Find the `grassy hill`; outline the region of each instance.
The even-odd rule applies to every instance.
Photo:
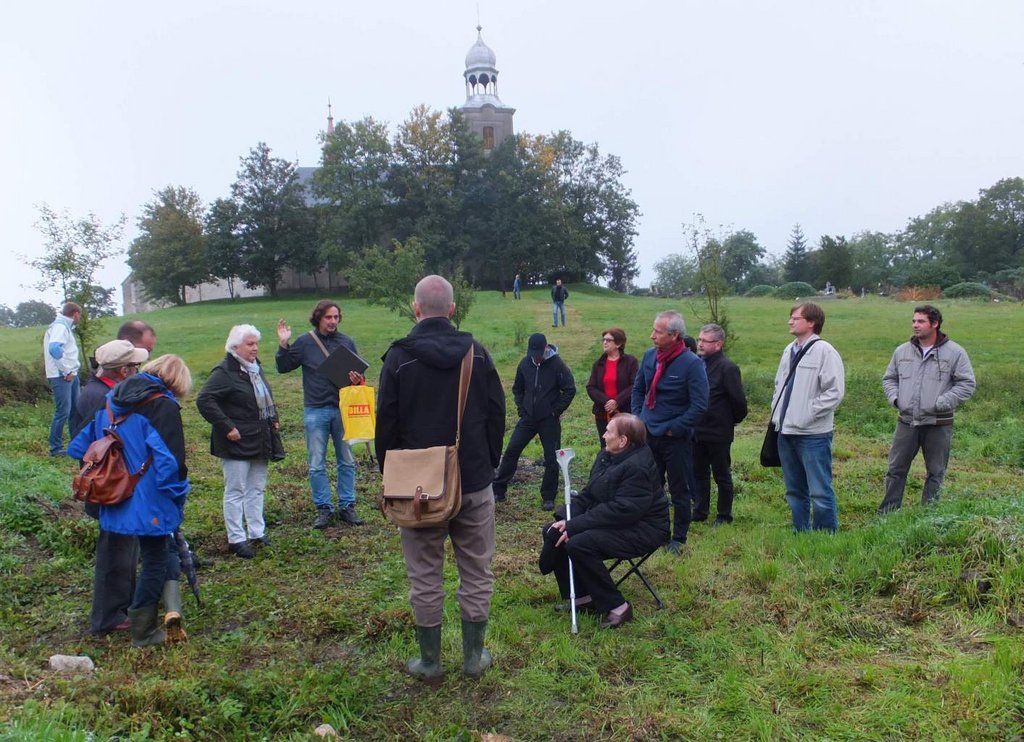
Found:
[[[885,519],[875,517],[894,418],[881,393],[880,378],[894,347],[908,337],[912,305],[871,298],[829,302],[824,336],[838,348],[847,366],[847,397],[838,411],[834,450],[840,529],[836,536],[791,533],[780,474],[756,464],[778,355],[787,341],[788,301],[738,298],[727,304],[735,336],[726,350],[742,369],[753,413],[739,428],[733,455],[738,490],[733,527],[713,529],[696,523],[683,556],[655,555],[646,569],[668,606],[660,612],[638,582],[623,585],[638,619],[619,632],[601,631],[589,616],[572,637],[567,618],[552,611],[557,588],[537,573],[538,534],[547,516],[539,508],[539,470],[524,465],[499,512],[496,587],[488,641],[496,664],[478,684],[461,679],[455,568],[449,568],[443,655],[449,672],[439,690],[428,689],[398,671],[415,646],[398,534],[372,508],[380,479],[361,448],[358,487],[364,527],[313,532],[302,431],[300,374],[270,375],[290,456],[271,470],[265,509],[273,546],[250,562],[229,555],[223,530],[220,464],[208,454],[209,428],[188,398],[183,406],[193,489],[184,527],[202,559],[203,610],[185,603],[190,643],[151,652],[132,651],[125,636],[94,640],[87,633],[95,526],[69,498],[72,464],[45,456],[50,403],[0,407],[0,739],[309,739],[318,723],[330,722],[345,739],[465,740],[490,731],[516,740],[669,739],[1011,739],[1024,733],[1024,506],[1020,484],[1024,463],[1022,306],[943,302],[944,329],[972,355],[979,393],[958,415],[950,467],[939,507],[920,508],[921,464],[913,467],[904,510]],[[702,307],[684,302],[625,297],[583,286],[570,288],[568,328],[551,328],[548,292],[528,290],[520,303],[491,292],[480,294],[464,327],[491,349],[507,391],[530,332],[545,332],[575,373],[580,392],[563,423],[563,444],[577,449],[573,483],[582,482],[599,446],[583,388],[606,326],[622,326],[636,355],[646,348],[654,313],[664,308],[681,308],[695,336]],[[276,319],[285,317],[297,333],[305,329],[314,297],[213,302],[153,312],[145,317],[158,331],[157,353],[179,352],[201,382],[220,359],[229,326],[249,321],[264,331],[263,358],[272,367]],[[344,300],[342,329],[355,338],[373,381],[389,341],[406,333],[409,324],[358,300]],[[42,328],[0,329],[0,357],[38,365]],[[43,668],[53,653],[87,654],[97,662],[96,674],[71,679]],[[524,453],[524,464],[541,456],[536,442]]]

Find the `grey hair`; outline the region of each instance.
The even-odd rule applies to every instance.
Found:
[[[414,300],[424,317],[447,317],[454,300],[453,288],[450,282],[441,276],[435,274],[426,276],[417,283],[414,294]]]
[[[225,351],[230,353],[243,343],[248,336],[255,336],[258,341],[261,337],[261,333],[256,327],[250,324],[241,324],[232,327],[229,332],[225,346]]]
[[[725,330],[718,324],[711,323],[703,326],[700,331],[701,334],[707,334],[713,337],[709,339],[716,341],[724,341],[726,336]]]
[[[667,319],[666,330],[670,333],[676,333],[681,339],[686,333],[685,321],[679,312],[669,310],[661,312],[657,315],[656,319]]]

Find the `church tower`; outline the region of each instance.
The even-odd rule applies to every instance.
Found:
[[[515,109],[506,106],[498,97],[496,59],[494,52],[483,42],[481,33],[482,27],[477,25],[478,39],[466,55],[464,76],[468,98],[461,108],[470,130],[480,136],[483,141],[485,152],[489,152],[507,138],[513,135],[513,116]]]

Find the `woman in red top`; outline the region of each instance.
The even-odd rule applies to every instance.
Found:
[[[593,411],[601,447],[605,447],[604,434],[609,421],[617,412],[630,412],[630,399],[634,380],[639,368],[638,360],[633,356],[625,353],[626,339],[625,332],[620,328],[615,327],[605,330],[602,334],[603,354],[595,361],[587,386],[587,393],[594,402]]]

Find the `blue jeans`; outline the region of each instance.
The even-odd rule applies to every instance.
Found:
[[[779,435],[779,450],[786,493],[786,498],[791,510],[794,529],[798,532],[813,529],[835,531],[838,526],[838,511],[832,483],[832,432],[821,435]]]
[[[74,433],[74,426],[77,421],[76,408],[80,385],[77,375],[70,381],[65,381],[63,377],[47,378],[55,401],[55,409],[50,428],[49,439],[50,455],[58,455],[64,452],[65,448],[63,440],[63,429],[66,423],[69,430],[69,439]]]
[[[343,439],[343,426],[339,407],[335,405],[330,407],[304,407],[304,427],[308,458],[309,476],[313,501],[317,508],[332,509],[332,500],[329,480],[326,467],[326,459],[328,439],[333,441],[337,465],[337,492],[339,510],[355,503],[355,486],[356,470],[354,458],[349,445]]]
[[[134,597],[131,608],[136,609],[159,603],[165,581],[176,581],[180,579],[180,560],[174,536],[139,536],[138,541],[141,563]]]
[[[558,326],[558,318],[560,313],[562,326],[566,325],[564,302],[555,301],[553,304],[553,317],[552,322],[553,326]]]

